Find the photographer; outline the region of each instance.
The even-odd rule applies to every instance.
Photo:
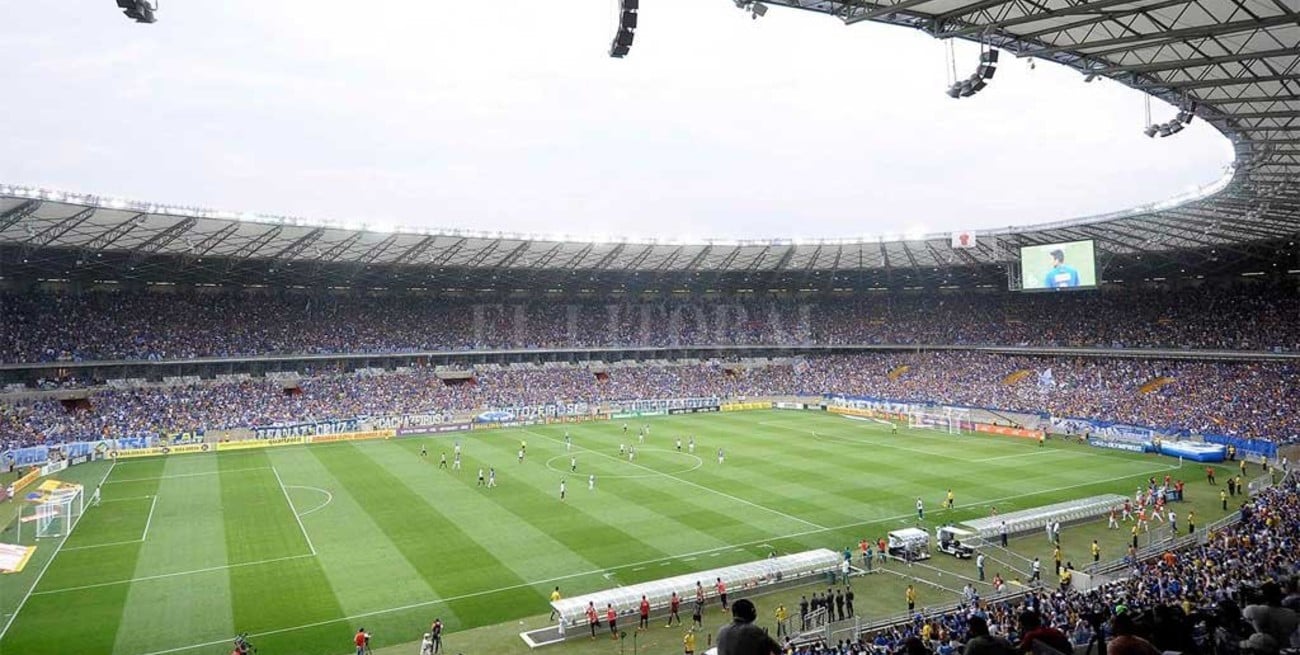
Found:
[[[361,627],[354,636],[353,643],[356,649],[356,655],[365,655],[369,650],[369,643],[371,635],[365,631],[363,627]]]

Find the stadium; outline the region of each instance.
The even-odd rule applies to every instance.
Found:
[[[723,7],[754,26],[808,14],[858,30],[902,31],[978,49],[975,59],[950,56],[952,101],[996,93],[1016,60],[1117,86],[1146,105],[1145,145],[1170,143],[1205,125],[1230,145],[1232,160],[1218,180],[1134,207],[1069,218],[1006,219],[1014,226],[824,238],[789,235],[693,238],[667,233],[625,237],[572,236],[562,216],[548,217],[548,230],[406,227],[381,221],[303,219],[0,182],[0,655],[530,653],[788,653],[796,655],[1162,652],[1276,655],[1300,650],[1300,488],[1293,464],[1300,453],[1300,20],[1296,3],[1231,0],[896,0],[734,0]],[[609,55],[623,66],[652,46],[653,7],[621,0]],[[118,0],[136,30],[162,30],[191,8]],[[1075,164],[1065,140],[1053,160],[1029,163],[1064,180],[1103,174]],[[251,173],[243,184],[277,187]]]

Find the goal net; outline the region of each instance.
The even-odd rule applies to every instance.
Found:
[[[37,539],[67,536],[69,534],[84,510],[84,494],[82,485],[62,483],[59,488],[45,493],[39,502],[24,510],[19,522],[19,539],[26,530],[31,530],[30,534]]]
[[[918,429],[931,429],[952,434],[961,434],[969,431],[970,421],[970,411],[965,409],[944,407],[946,408],[913,408],[908,415],[908,427]]]

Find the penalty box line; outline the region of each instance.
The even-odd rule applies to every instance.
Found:
[[[886,523],[915,516],[914,512],[831,527],[825,527],[779,536],[770,536],[755,540],[671,556],[645,560],[604,569],[591,570],[544,579],[400,606],[360,613],[307,624],[252,633],[250,637],[262,637],[309,629],[343,621],[352,622],[361,619],[480,597],[498,593],[596,575],[669,561],[680,560],[721,551],[763,545],[773,540],[794,539],[826,532],[834,532],[871,525]],[[966,508],[1078,488],[1138,477],[1139,473],[1021,494],[1011,495],[959,505],[958,508]],[[228,637],[223,639],[150,652],[142,655],[166,655],[230,643]],[[311,556],[305,555],[287,559]]]
[[[171,479],[217,475],[224,472],[229,473],[244,472],[258,470],[266,470],[273,467],[262,466],[264,467],[253,467],[236,469],[207,471],[138,478],[115,480],[105,480],[104,484],[115,484],[137,482],[152,482]]]
[[[292,513],[310,550],[311,555],[317,555],[317,550],[312,542],[310,537],[305,528],[301,516],[296,509],[282,480],[277,469],[271,467]]]
[[[0,630],[0,641],[4,637],[32,595],[53,562],[62,550],[64,545],[86,513],[83,508],[82,513],[78,515],[66,534],[60,540],[54,551],[44,565],[13,612]],[[117,464],[115,459],[98,484],[102,485],[112,473]]]

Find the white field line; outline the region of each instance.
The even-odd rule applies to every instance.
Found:
[[[1077,454],[1069,451],[1055,450],[1036,450],[1032,452],[999,456],[970,460],[973,463],[980,463],[1039,456],[1045,456],[1055,454]]]
[[[52,563],[57,557],[63,546],[78,524],[85,515],[85,510],[77,517],[67,534],[61,540],[27,591],[23,598],[0,630],[0,641],[4,637],[40,582]],[[116,465],[115,459],[98,484],[102,485],[112,472]]]
[[[826,527],[775,509],[764,506],[742,498],[666,473],[628,461],[628,465],[644,470],[652,474],[656,474],[724,497],[732,500],[785,518],[817,529],[826,530]],[[620,462],[624,461],[620,458],[601,452],[578,446],[577,449]],[[525,429],[526,433],[531,434],[540,438],[563,444],[564,441]]]
[[[71,587],[60,588],[36,592],[32,595],[45,595],[77,591],[111,586],[178,577],[245,567],[298,559],[314,557],[313,553],[297,555],[247,562],[183,571],[96,583]]]
[[[99,504],[118,502],[134,501],[154,498],[154,495],[145,495],[141,496],[117,498],[101,499]]]
[[[143,542],[143,538],[133,540],[114,542],[99,544],[95,544],[82,546],[68,547],[61,549],[64,551],[74,551],[95,549],[123,545],[134,544]]]
[[[286,488],[293,488],[313,490],[324,494],[326,497],[325,501],[319,505],[298,514],[299,517],[303,517],[320,510],[331,503],[334,497],[331,492],[316,487],[300,485],[287,485]]]
[[[179,478],[197,477],[211,475],[215,475],[225,472],[231,473],[258,470],[265,470],[272,467],[264,467],[253,467],[237,469],[231,469],[223,471],[219,470],[190,473],[168,475],[143,478],[136,478],[120,480],[112,480],[104,483],[109,484],[135,482],[148,482]]]
[[[143,542],[147,537],[149,531],[156,506],[157,496],[155,495],[153,499],[142,535],[139,541]]]
[[[299,515],[277,470],[273,466],[271,468],[281,488],[285,498],[306,541],[310,549],[312,555],[316,555],[317,551],[309,536],[301,519],[301,515]]]
[[[437,605],[509,591],[589,576],[610,574],[614,571],[670,561],[690,561],[721,550],[767,544],[769,540],[797,538],[819,533],[843,530],[913,517],[915,512],[826,528],[821,528],[780,536],[769,536],[757,540],[671,556],[630,563],[606,569],[591,570],[454,596],[361,613],[333,619],[250,634],[250,637],[260,637],[304,630],[342,621],[349,622],[371,617]],[[1065,490],[1116,481],[1141,475],[1137,474],[1103,479],[1067,486],[985,500],[958,506],[972,507]],[[154,651],[142,655],[163,655],[228,644],[229,637],[218,640]]]

